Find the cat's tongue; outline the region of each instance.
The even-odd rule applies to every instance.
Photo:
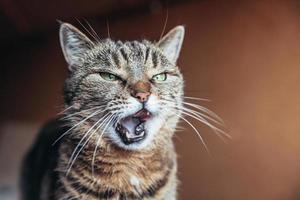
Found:
[[[123,119],[117,124],[116,129],[124,143],[126,144],[130,144],[141,140],[144,139],[145,135],[145,131],[144,124],[145,126],[145,121],[150,118],[150,114],[147,110],[143,109],[133,115],[127,117]]]
[[[125,127],[129,133],[135,133],[137,125],[140,124],[140,120],[137,118],[135,118],[131,116],[125,118],[120,122],[124,129]]]

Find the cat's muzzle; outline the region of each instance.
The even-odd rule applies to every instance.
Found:
[[[115,129],[124,143],[124,144],[128,145],[143,140],[146,136],[145,124],[147,120],[151,117],[151,113],[147,110],[146,109],[142,109],[133,115],[128,116],[122,119],[116,124],[116,128]]]

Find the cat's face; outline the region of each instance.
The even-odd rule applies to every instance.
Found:
[[[69,65],[70,72],[65,87],[65,96],[67,106],[71,106],[68,113],[70,115],[74,114],[71,121],[75,125],[85,120],[91,124],[91,130],[89,134],[94,134],[99,137],[104,137],[115,144],[122,148],[131,149],[140,149],[150,146],[156,136],[162,127],[172,130],[174,129],[178,120],[179,110],[174,109],[175,106],[180,106],[182,102],[183,90],[183,82],[182,75],[176,65],[176,61],[182,44],[184,33],[183,27],[177,27],[171,31],[161,40],[157,44],[153,44],[148,41],[116,42],[109,39],[98,41],[94,43],[72,25],[65,23],[61,25],[60,34],[61,43],[65,57]]]

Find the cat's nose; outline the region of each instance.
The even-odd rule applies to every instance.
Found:
[[[130,94],[134,97],[138,99],[141,103],[143,103],[147,101],[151,93],[150,92],[151,87],[150,83],[141,81],[136,82],[134,85],[130,87]]]
[[[134,97],[138,99],[141,103],[143,103],[147,101],[150,95],[150,92],[142,93],[144,92],[139,92],[137,93],[136,93]]]

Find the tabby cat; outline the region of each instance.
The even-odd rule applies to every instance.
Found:
[[[22,196],[24,200],[65,200],[86,199],[90,200],[107,199],[157,199],[172,200],[176,199],[177,176],[176,178],[177,164],[172,138],[181,114],[184,80],[176,64],[184,37],[184,26],[175,27],[159,41],[155,43],[146,40],[138,41],[114,41],[110,39],[101,40],[93,34],[93,41],[73,26],[67,23],[62,23],[60,29],[60,41],[63,53],[68,65],[69,72],[64,86],[65,108],[63,119],[53,121],[43,128],[37,140],[25,160],[22,173]]]

